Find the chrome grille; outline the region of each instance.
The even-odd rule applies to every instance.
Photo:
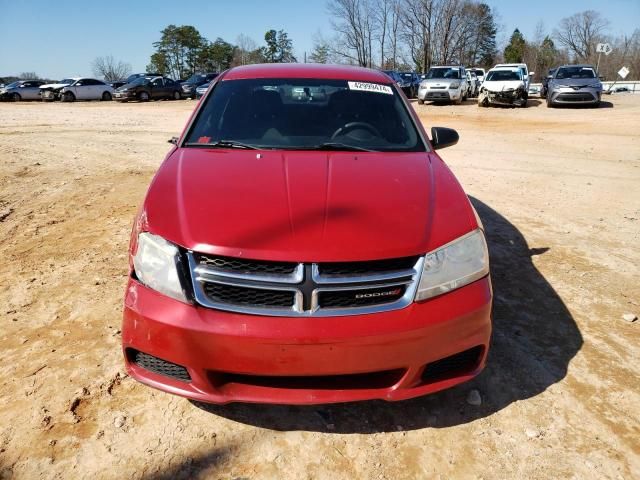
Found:
[[[330,316],[362,314],[393,310],[405,307],[413,301],[423,263],[423,257],[410,257],[377,261],[310,263],[273,262],[225,257],[187,252],[195,296],[198,303],[205,307],[242,313],[279,316]]]

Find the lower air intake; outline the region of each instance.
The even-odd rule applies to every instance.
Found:
[[[145,353],[135,350],[130,349],[128,353],[131,362],[144,369],[161,375],[185,382],[190,382],[191,378],[185,367],[169,362]]]
[[[427,365],[422,375],[422,383],[429,383],[469,373],[475,370],[481,358],[483,350],[483,346],[478,346],[428,364]]]

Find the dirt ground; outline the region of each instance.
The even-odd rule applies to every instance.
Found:
[[[485,479],[640,478],[640,322],[623,321],[624,313],[640,313],[640,96],[611,96],[601,109],[548,109],[537,99],[526,109],[479,108],[472,102],[459,106],[414,105],[425,124],[457,128],[461,143],[442,152],[477,207],[488,232],[496,299],[493,344],[486,370],[473,381],[445,392],[401,403],[376,402],[308,407],[233,405],[203,409],[183,399],[142,386],[125,375],[120,350],[121,305],[127,272],[127,247],[131,221],[152,176],[169,147],[167,139],[179,133],[195,103],[191,101],[147,103],[0,104],[0,479],[74,478],[355,479],[481,478]],[[474,407],[465,401],[471,389],[479,390],[483,404]]]

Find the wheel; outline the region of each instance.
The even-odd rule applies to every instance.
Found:
[[[180,92],[178,91],[174,91],[173,94],[173,99],[176,100],[180,100],[181,96]]]
[[[104,91],[101,98],[102,101],[108,101],[112,100],[112,95],[109,93],[111,92]]]
[[[454,103],[456,105],[461,105],[463,101],[463,97],[462,96],[460,97],[452,103]]]
[[[418,104],[423,105],[424,105],[424,100],[418,98]]]
[[[553,102],[552,102],[550,97],[548,96],[547,95],[546,102],[547,108],[554,108]]]
[[[144,102],[149,101],[150,98],[148,93],[143,91],[139,95],[139,99]]]
[[[15,102],[21,101],[21,97],[20,94],[16,93],[14,93],[11,95],[11,99],[14,103]]]
[[[65,92],[63,96],[63,101],[68,102],[74,102],[76,99],[75,95],[71,92]]]

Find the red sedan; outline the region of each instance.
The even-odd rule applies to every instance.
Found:
[[[373,399],[402,400],[450,387],[476,376],[484,366],[490,339],[492,294],[484,230],[463,189],[435,150],[458,142],[456,131],[433,127],[430,140],[404,95],[383,72],[343,66],[273,64],[237,67],[216,78],[154,178],[133,227],[130,251],[131,272],[124,300],[123,349],[129,375],[150,386],[199,401],[217,403],[242,402],[309,404]]]

